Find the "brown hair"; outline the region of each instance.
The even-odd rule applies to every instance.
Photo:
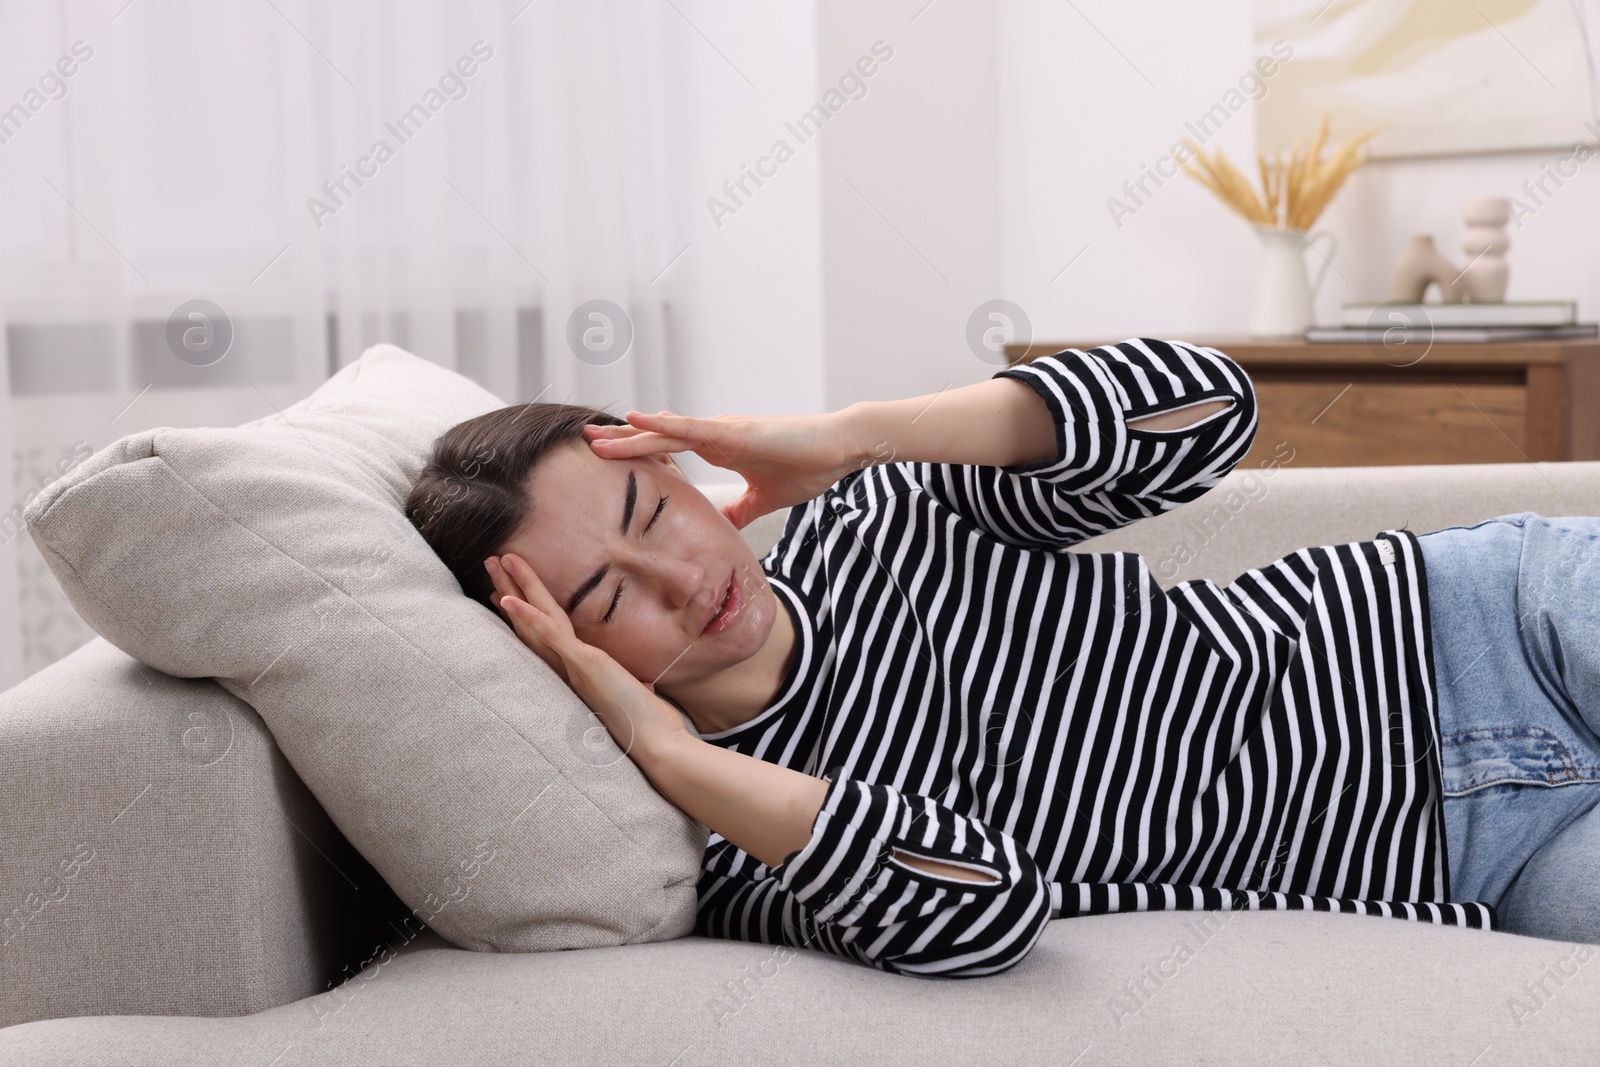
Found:
[[[602,410],[578,405],[535,403],[501,408],[453,426],[435,441],[432,453],[405,501],[405,515],[449,568],[466,595],[494,611],[490,598],[494,585],[484,565],[533,516],[528,484],[532,471],[545,456],[564,442],[581,441],[584,424],[623,425],[626,421]]]

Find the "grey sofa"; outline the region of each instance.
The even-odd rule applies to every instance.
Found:
[[[490,954],[459,950],[419,924],[336,830],[277,750],[258,716],[211,681],[168,678],[96,639],[0,697],[0,1064],[74,1065],[639,1063],[661,1065],[780,1063],[1307,1063],[1568,1064],[1600,1061],[1600,950],[1510,935],[1367,917],[1298,913],[1157,913],[1057,920],[1024,963],[998,977],[954,982],[893,976],[809,950],[700,939],[539,954]],[[1304,545],[1363,539],[1384,528],[1427,530],[1526,509],[1552,515],[1600,513],[1600,463],[1299,470],[1289,465],[1237,471],[1199,502],[1083,545],[1083,549],[1140,551],[1163,583],[1201,577],[1225,580]],[[778,536],[781,513],[744,531],[759,554]],[[733,486],[704,487],[720,503]]]

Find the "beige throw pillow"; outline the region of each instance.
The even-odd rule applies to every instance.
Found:
[[[458,946],[491,951],[551,950],[669,939],[692,931],[705,830],[658,794],[577,697],[488,610],[468,599],[401,510],[435,438],[451,425],[503,405],[500,400],[460,375],[389,345],[378,345],[288,410],[235,429],[155,429],[117,440],[46,489],[25,511],[31,535],[78,611],[101,635],[139,660],[177,677],[211,677],[259,712],[285,756],[337,825],[419,917]]]

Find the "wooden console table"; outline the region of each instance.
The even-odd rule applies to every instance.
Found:
[[[1310,344],[1300,339],[1184,339],[1222,351],[1247,370],[1256,388],[1260,427],[1246,463],[1269,457],[1283,441],[1292,447],[1296,467],[1506,462],[1600,459],[1600,341],[1535,341],[1492,344],[1434,344],[1418,359],[1422,346],[1409,350],[1362,344]],[[1068,348],[1089,348],[1106,342],[1007,345],[1006,356],[1015,364]]]

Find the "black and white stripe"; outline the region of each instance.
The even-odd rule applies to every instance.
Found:
[[[794,615],[800,648],[777,700],[757,718],[705,740],[832,780],[808,845],[771,870],[714,833],[704,858],[698,930],[705,935],[816,947],[897,973],[967,977],[1003,971],[1025,956],[1050,918],[1120,911],[1203,908],[1332,910],[1494,928],[1490,906],[1449,901],[1423,563],[1412,533],[1388,530],[1371,541],[1305,549],[1225,585],[1191,580],[1164,592],[1137,554],[1066,552],[1069,545],[1198,498],[1245,456],[1256,430],[1255,395],[1243,370],[1215,349],[1142,339],[1088,351],[1069,350],[996,374],[1026,382],[1046,402],[1057,429],[1057,456],[1014,468],[899,462],[860,470],[790,514],[783,537],[762,563],[781,601]],[[1129,430],[1127,421],[1213,399],[1232,400],[1230,408],[1177,431]],[[930,876],[893,858],[896,850],[981,868],[997,880],[987,884]]]

